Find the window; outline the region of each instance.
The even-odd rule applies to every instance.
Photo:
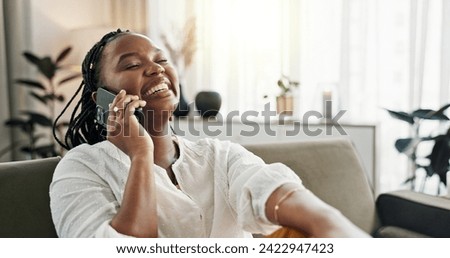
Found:
[[[420,107],[435,109],[450,101],[449,89],[450,71],[450,31],[441,25],[450,23],[450,3],[445,1],[387,0],[234,0],[190,0],[186,1],[166,0],[150,2],[150,36],[158,41],[162,32],[169,33],[176,27],[180,28],[189,17],[195,17],[197,28],[197,51],[194,63],[184,75],[185,84],[188,100],[193,101],[195,94],[201,90],[214,90],[219,92],[224,100],[222,112],[229,112],[233,110],[263,110],[263,105],[269,101],[274,104],[275,97],[279,92],[276,83],[281,74],[287,75],[301,83],[297,96],[297,117],[309,110],[320,108],[320,83],[337,82],[340,108],[348,111],[343,119],[351,123],[376,123],[379,127],[379,168],[382,192],[398,188],[407,175],[408,167],[406,158],[396,152],[393,145],[397,138],[408,136],[409,127],[391,118],[383,108],[410,111]]]

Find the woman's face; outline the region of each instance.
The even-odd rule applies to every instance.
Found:
[[[176,107],[179,101],[179,87],[178,78],[174,67],[169,62],[163,51],[157,48],[147,37],[137,34],[127,33],[120,36],[106,45],[103,51],[100,67],[100,80],[107,89],[116,93],[123,89],[129,94],[136,95],[147,102],[145,109],[173,111]]]

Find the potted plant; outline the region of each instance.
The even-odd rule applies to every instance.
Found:
[[[282,75],[280,79],[278,80],[277,84],[280,88],[282,92],[278,95],[276,99],[277,103],[277,113],[280,114],[289,115],[293,115],[294,105],[294,97],[292,94],[293,89],[298,87],[301,84],[297,81],[295,81],[291,80],[288,76]]]
[[[41,58],[30,52],[24,52],[23,55],[28,62],[36,67],[38,71],[42,76],[43,80],[27,79],[18,79],[14,81],[19,85],[30,88],[29,95],[39,103],[43,104],[46,109],[42,112],[38,109],[22,111],[21,116],[8,119],[5,123],[6,126],[16,127],[21,129],[21,131],[27,135],[27,140],[15,142],[12,144],[21,147],[21,151],[29,154],[31,158],[56,156],[57,155],[62,155],[62,150],[57,148],[53,138],[52,129],[55,118],[55,104],[64,102],[65,98],[60,92],[61,87],[68,82],[81,76],[81,72],[73,73],[58,80],[59,76],[56,76],[59,71],[68,68],[61,64],[71,51],[71,47],[67,47],[58,54],[56,59],[54,60],[47,56]],[[55,126],[59,133],[67,123],[61,122]],[[0,156],[11,150],[12,146],[9,146],[0,152]]]
[[[392,117],[408,123],[412,128],[413,135],[410,137],[397,139],[395,143],[395,148],[401,153],[407,155],[413,167],[412,172],[412,175],[404,181],[411,184],[411,189],[414,189],[416,177],[416,172],[419,170],[424,170],[427,176],[418,190],[423,192],[426,180],[434,175],[438,175],[441,184],[447,185],[446,174],[450,168],[450,127],[448,124],[449,119],[443,112],[450,107],[450,103],[437,110],[425,109],[418,109],[410,113],[399,111],[387,110]],[[420,129],[422,124],[429,120],[434,120],[443,122],[447,122],[445,129],[442,133],[435,133],[435,135],[421,136],[420,133]],[[424,157],[418,157],[418,148],[422,142],[433,142],[431,153]],[[440,194],[440,187],[438,187],[437,194]]]

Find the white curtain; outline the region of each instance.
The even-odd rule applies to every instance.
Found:
[[[24,139],[24,135],[20,133],[18,128],[12,129],[4,126],[4,122],[9,118],[19,116],[20,112],[26,108],[28,103],[27,98],[26,89],[17,85],[13,80],[17,78],[26,78],[30,71],[24,59],[21,55],[25,49],[29,49],[30,41],[30,19],[29,21],[30,5],[29,0],[18,0],[16,1],[2,0],[0,6],[1,10],[0,33],[0,95],[0,138],[0,151],[7,147],[12,146],[13,151],[9,152],[1,158],[2,161],[9,160],[19,160],[25,158],[21,152],[15,147],[14,143]]]
[[[197,51],[193,65],[185,74],[188,100],[192,101],[196,93],[201,90],[214,90],[220,92],[224,100],[223,112],[250,110],[261,111],[266,101],[273,101],[278,92],[276,81],[283,74],[301,82],[300,90],[296,92],[297,100],[296,115],[301,117],[306,111],[320,108],[322,84],[334,83],[337,87],[339,107],[348,111],[340,121],[355,124],[376,124],[378,129],[377,164],[381,192],[400,188],[403,180],[408,176],[408,163],[406,157],[394,150],[395,139],[408,136],[410,128],[405,124],[390,117],[384,108],[409,112],[420,107],[435,109],[450,102],[449,88],[450,72],[450,28],[450,3],[446,0],[333,0],[191,0],[187,1],[173,0],[153,1],[149,3],[150,17],[150,36],[158,42],[160,35],[181,28],[187,19],[195,17],[197,24]],[[423,128],[425,134],[431,131],[437,124],[427,124]]]
[[[2,19],[0,19],[0,116],[3,122],[9,116],[8,95],[7,78],[6,53],[5,38],[5,34],[3,18],[3,1],[0,1],[0,14],[2,15]],[[5,139],[1,141],[0,146],[0,150],[3,150],[8,147],[11,143],[10,130],[2,124],[0,126],[0,135]],[[10,159],[10,153],[5,153],[1,158],[0,156],[0,161],[6,161]]]
[[[450,46],[449,42],[450,32],[447,25],[450,18],[449,1],[407,0],[390,1],[386,0],[343,0],[342,35],[341,82],[342,108],[349,110],[348,117],[351,121],[377,123],[379,132],[378,167],[380,178],[381,191],[399,188],[403,180],[410,176],[411,172],[406,158],[394,149],[395,140],[402,137],[408,137],[410,128],[404,123],[390,117],[383,108],[409,112],[418,108],[426,108],[437,109],[441,106],[450,102],[449,87],[450,63]],[[429,122],[422,126],[421,135],[426,136],[436,132],[437,123]],[[436,194],[437,177],[428,181],[429,192]],[[430,147],[422,143],[419,155],[424,156],[431,151]],[[419,177],[418,182],[424,179]]]

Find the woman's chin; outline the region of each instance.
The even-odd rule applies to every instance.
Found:
[[[175,97],[174,99],[170,100],[160,101],[151,102],[150,104],[147,100],[147,104],[143,109],[144,113],[148,116],[155,117],[163,117],[167,116],[169,118],[173,113],[178,105],[178,102]]]

